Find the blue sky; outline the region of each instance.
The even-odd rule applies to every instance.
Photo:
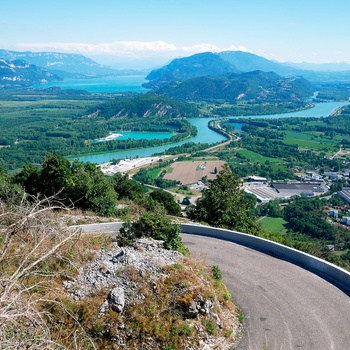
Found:
[[[186,56],[203,51],[242,50],[250,52],[282,62],[350,62],[350,18],[350,0],[178,0],[13,0],[9,1],[1,0],[0,13],[0,48],[21,51],[48,51],[81,53],[102,63],[118,68],[144,68],[164,64],[173,58]]]

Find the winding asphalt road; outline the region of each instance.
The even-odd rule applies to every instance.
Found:
[[[206,257],[207,263],[211,265],[218,265],[222,272],[224,280],[235,301],[241,308],[245,316],[245,333],[237,349],[242,350],[346,350],[350,349],[350,297],[333,285],[314,274],[290,263],[233,243],[212,238],[186,234],[182,234],[185,245],[194,253]]]
[[[182,239],[191,252],[205,258],[208,264],[219,266],[222,272],[224,281],[231,293],[235,302],[239,305],[245,316],[245,333],[240,343],[235,349],[240,350],[350,350],[350,297],[333,285],[316,275],[295,265],[237,244],[217,239],[188,234],[182,234]],[[77,226],[84,232],[107,232],[114,234],[120,227],[122,223],[108,223]]]

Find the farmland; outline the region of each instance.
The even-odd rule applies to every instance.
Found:
[[[179,181],[183,184],[191,184],[200,181],[203,177],[207,177],[208,180],[214,179],[216,177],[216,173],[220,172],[220,171],[225,163],[224,161],[217,160],[213,161],[191,161],[177,162],[173,163],[170,167],[171,170],[165,174],[164,179]]]

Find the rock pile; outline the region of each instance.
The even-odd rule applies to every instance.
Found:
[[[142,278],[143,276],[150,275],[156,280],[160,275],[162,266],[174,264],[184,257],[181,253],[164,249],[162,241],[158,241],[151,239],[142,238],[137,241],[130,247],[121,247],[115,242],[113,249],[106,251],[100,251],[96,259],[92,262],[80,269],[78,276],[73,280],[63,282],[67,291],[73,295],[75,299],[80,299],[84,297],[93,295],[101,289],[110,289],[110,292],[100,310],[102,314],[110,307],[114,310],[121,312],[125,305],[129,304],[136,299],[142,299],[142,295],[137,295],[138,285],[130,279],[130,268]]]

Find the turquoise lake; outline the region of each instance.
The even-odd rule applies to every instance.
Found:
[[[117,134],[122,135],[117,137],[117,140],[126,140],[130,139],[137,140],[145,139],[147,140],[160,139],[164,139],[169,138],[177,134],[173,133],[167,132],[131,132],[133,131],[127,132],[120,131],[116,131],[111,134]],[[107,141],[103,141],[101,142],[105,142]]]
[[[62,89],[69,89],[84,90],[95,93],[101,93],[106,92],[110,93],[115,92],[123,92],[127,91],[134,92],[147,92],[148,90],[142,87],[143,83],[147,82],[144,75],[127,75],[123,76],[109,76],[96,78],[80,79],[67,79],[63,81],[57,82],[46,83],[33,86],[33,88],[47,88],[55,86],[59,87]]]
[[[161,146],[137,149],[128,150],[122,151],[116,151],[100,154],[94,154],[85,156],[77,157],[73,157],[69,159],[77,159],[84,162],[89,162],[99,164],[107,162],[114,158],[119,159],[151,156],[152,154],[157,153],[163,152],[172,147],[181,145],[187,142],[204,143],[212,144],[218,142],[220,142],[226,139],[224,136],[208,128],[208,122],[214,118],[194,118],[189,120],[192,125],[196,126],[198,130],[197,136],[189,138],[185,140],[178,142],[166,145]]]

